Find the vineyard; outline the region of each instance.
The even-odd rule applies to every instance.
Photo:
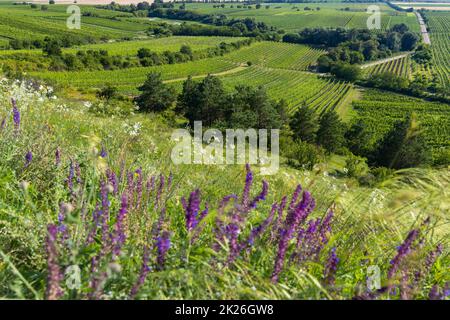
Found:
[[[321,27],[366,28],[366,21],[369,16],[366,11],[369,4],[325,3],[298,3],[292,4],[274,3],[270,4],[268,8],[263,4],[261,8],[257,10],[254,5],[249,9],[238,4],[226,4],[224,8],[214,8],[215,4],[193,3],[186,4],[187,9],[202,13],[213,13],[224,14],[231,17],[240,18],[249,17],[287,31],[296,31],[304,28]],[[414,32],[419,31],[419,27],[414,14],[398,12],[381,3],[377,3],[381,10],[381,20],[382,28],[386,29],[395,24],[404,23]]]
[[[369,77],[378,74],[387,72],[394,74],[399,77],[410,78],[411,74],[411,59],[409,55],[407,56],[369,67],[364,69],[365,76]]]
[[[72,47],[73,48],[63,48],[62,53],[76,53],[77,51],[94,50],[107,50],[109,55],[130,56],[135,56],[140,48],[146,48],[154,52],[160,53],[166,51],[170,51],[174,52],[179,51],[182,46],[185,45],[189,46],[194,51],[199,51],[218,46],[221,43],[233,43],[245,39],[240,37],[204,37],[198,36],[194,37],[188,36],[172,36],[174,37],[126,41],[117,41],[106,43],[90,44]],[[19,53],[32,54],[42,54],[42,49],[32,49],[30,50],[0,50],[0,57]]]
[[[142,36],[149,25],[147,25],[141,21],[126,20],[133,15],[124,13],[98,9],[83,6],[82,14],[92,13],[96,16],[82,16],[81,21],[81,29],[68,29],[66,25],[66,21],[69,16],[66,12],[68,6],[50,5],[46,11],[41,10],[39,6],[33,9],[28,5],[12,5],[5,3],[0,3],[0,49],[6,47],[9,39],[28,40],[42,39],[49,36],[66,36],[85,40],[116,39]]]
[[[372,142],[374,143],[383,137],[396,121],[403,119],[406,115],[413,112],[417,114],[420,124],[425,128],[430,145],[434,148],[434,153],[438,152],[440,148],[450,148],[450,141],[448,138],[450,135],[450,106],[446,104],[429,102],[419,99],[382,91],[374,90],[365,90],[361,99],[352,103],[352,108],[358,112],[355,120],[361,120],[368,126],[373,138]]]
[[[429,20],[428,25],[429,25],[431,41],[431,47],[433,55],[433,61],[434,65],[433,70],[442,86],[449,90],[450,88],[450,18],[450,14],[447,12],[427,12],[426,16]]]
[[[272,98],[277,100],[284,99],[288,104],[291,115],[301,105],[305,103],[320,113],[326,110],[333,109],[344,112],[345,106],[342,102],[353,89],[351,85],[347,83],[326,78],[322,79],[316,75],[301,71],[306,70],[311,66],[324,51],[309,48],[306,46],[282,43],[258,42],[251,45],[232,52],[221,57],[205,59],[181,64],[134,68],[124,70],[69,72],[54,72],[32,73],[32,75],[63,85],[86,89],[91,88],[101,88],[105,83],[105,79],[117,86],[121,92],[129,94],[136,94],[138,86],[143,83],[148,73],[153,72],[160,72],[164,80],[169,80],[173,86],[180,90],[182,81],[189,75],[196,77],[203,76],[209,73],[219,75],[224,81],[226,87],[230,89],[239,84],[265,87]],[[184,41],[184,37],[170,38],[168,42],[178,47]],[[117,46],[117,52],[128,52],[123,48]],[[101,48],[110,45],[92,45]],[[249,63],[251,67],[241,67]],[[162,39],[153,41],[159,44]],[[197,43],[202,41],[200,37]]]

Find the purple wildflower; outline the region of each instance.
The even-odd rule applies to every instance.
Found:
[[[243,248],[247,246],[253,246],[255,239],[261,235],[266,229],[269,226],[273,219],[278,206],[275,202],[272,206],[272,207],[271,211],[268,217],[260,224],[252,229],[248,238],[247,239],[241,246]]]
[[[246,177],[245,184],[242,196],[241,203],[244,208],[248,206],[250,190],[253,180],[253,174],[252,172],[249,164],[246,164]]]
[[[267,182],[268,181],[263,180],[262,185],[263,183],[262,190],[259,195],[256,196],[252,201],[249,206],[250,209],[252,209],[256,208],[257,203],[262,200],[265,200],[267,195],[269,186]]]
[[[403,259],[411,252],[411,248],[414,241],[418,238],[419,234],[419,230],[418,229],[414,229],[409,232],[409,233],[407,237],[403,243],[398,247],[397,254],[391,261],[391,266],[388,272],[388,279],[391,279],[398,270]]]
[[[106,150],[102,144],[102,148],[100,153],[100,157],[105,158],[109,155],[108,154]]]
[[[15,99],[11,99],[12,104],[13,108],[13,120],[15,129],[18,130],[20,129],[21,119],[21,117],[19,109],[18,110],[17,105]]]
[[[170,240],[170,233],[167,231],[163,231],[161,235],[157,239],[156,245],[157,247],[157,263],[159,270],[163,269],[166,257],[167,252],[170,248],[171,243]]]
[[[124,230],[124,226],[123,223],[127,213],[127,205],[128,207],[126,193],[123,193],[121,203],[121,207],[117,216],[116,222],[114,228],[115,235],[113,240],[114,244],[113,253],[116,256],[118,256],[124,243],[125,243],[126,237]]]
[[[196,228],[196,227],[199,222],[198,216],[200,208],[200,201],[201,203],[200,195],[200,191],[201,190],[197,189],[191,193],[189,197],[188,204],[183,196],[181,200],[185,212],[186,228],[188,232],[189,232]]]
[[[72,195],[73,191],[73,181],[75,174],[73,161],[71,161],[69,169],[69,174],[67,179],[66,180],[67,185],[69,190]]]
[[[48,271],[47,280],[46,299],[51,300],[56,300],[60,298],[63,293],[60,283],[63,278],[58,262],[58,257],[56,245],[57,237],[57,229],[56,225],[50,224],[47,228],[48,233],[46,239],[47,265]]]
[[[115,196],[118,192],[118,185],[117,178],[115,172],[108,168],[106,172],[106,175],[109,183],[113,188],[113,193]]]
[[[335,275],[339,261],[339,259],[336,254],[336,247],[333,247],[328,257],[324,272],[324,275],[325,283],[329,285],[334,285],[335,281]]]
[[[277,282],[279,274],[282,270],[287,249],[290,240],[300,224],[305,220],[308,215],[314,208],[314,202],[309,192],[305,191],[303,195],[302,199],[296,206],[291,203],[290,208],[294,208],[289,210],[285,220],[285,226],[281,229],[280,234],[280,239],[278,249],[278,251],[275,262],[274,270],[272,274],[272,282]]]
[[[23,166],[28,167],[30,165],[33,158],[32,152],[30,151],[28,151],[25,156],[25,165]]]

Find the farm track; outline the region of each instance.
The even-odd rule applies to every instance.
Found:
[[[426,26],[425,22],[420,14],[421,13],[416,12],[416,15],[418,19],[420,27],[422,38],[424,43],[427,44],[431,45],[431,42],[430,37],[427,30],[427,26]]]
[[[216,73],[209,73],[211,74],[209,75],[218,76],[223,76],[239,72],[247,68],[249,68],[245,65],[242,64],[234,68],[224,71]],[[165,83],[172,83],[186,80],[189,77],[181,77],[183,78],[178,78],[162,81]],[[209,74],[200,74],[202,75],[191,76],[192,79],[199,79],[207,77]]]

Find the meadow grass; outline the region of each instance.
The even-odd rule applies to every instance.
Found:
[[[425,169],[403,170],[374,188],[359,187],[357,182],[333,170],[325,162],[311,171],[292,169],[283,165],[275,176],[260,176],[258,166],[252,166],[253,176],[242,166],[173,165],[170,160],[172,122],[154,114],[130,114],[126,117],[97,116],[91,112],[88,105],[56,98],[50,88],[29,83],[2,81],[0,87],[0,120],[4,119],[1,132],[0,187],[0,294],[2,298],[123,299],[345,299],[353,297],[391,299],[403,298],[428,299],[430,291],[437,290],[440,296],[450,275],[448,271],[449,170]],[[295,240],[285,236],[290,224],[270,214],[273,202],[282,205],[285,194],[289,203],[298,183],[316,199],[313,212],[299,210],[310,217],[297,226],[309,235],[320,235],[307,228],[316,222],[320,222],[323,238],[304,238],[298,249]],[[381,271],[381,286],[390,290],[368,296],[366,280],[369,265],[378,265]],[[208,202],[209,212],[195,227],[190,228],[186,219],[196,207],[202,211]],[[404,241],[411,229],[420,235],[405,253],[396,249]],[[426,258],[439,242],[444,251],[427,270]],[[224,212],[219,205],[222,198],[230,194],[237,195],[239,203],[230,202]],[[280,265],[280,249],[284,246],[286,250],[285,261],[274,281],[274,266]],[[201,189],[199,201],[189,201],[184,210],[182,198],[191,200],[195,189]],[[263,230],[250,243],[247,239],[254,230]],[[217,228],[224,225],[231,233],[221,234]],[[233,228],[235,221],[241,233],[235,238]],[[262,180],[267,182],[268,192],[261,191]],[[301,203],[308,204],[311,199],[304,193]],[[246,203],[259,194],[255,206]],[[324,219],[331,211],[334,217],[325,224]],[[122,234],[125,241],[121,243],[116,236]],[[125,198],[126,215],[121,215]],[[397,269],[393,275],[392,259]],[[170,246],[164,245],[170,235]],[[244,246],[236,248],[236,241]],[[15,98],[16,108],[10,102]],[[79,267],[79,273],[70,272]],[[111,179],[113,171],[117,180]]]

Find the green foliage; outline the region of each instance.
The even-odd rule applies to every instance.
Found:
[[[377,165],[398,169],[409,168],[429,164],[431,159],[431,152],[423,133],[420,129],[415,115],[414,114],[395,124],[391,131],[388,132],[381,142],[379,147],[375,161]]]
[[[141,93],[135,100],[141,111],[146,112],[159,112],[164,111],[172,107],[176,99],[175,91],[170,87],[164,84],[161,79],[161,75],[158,73],[149,73],[147,78],[143,85],[138,88]]]
[[[359,79],[361,74],[361,70],[359,66],[343,63],[339,63],[332,66],[330,72],[338,78],[347,81],[351,81],[353,82]]]
[[[293,140],[291,136],[284,135],[280,139],[280,144],[281,156],[287,159],[287,163],[294,168],[300,169],[311,170],[317,165],[325,161],[325,153],[324,149],[318,146],[299,140]]]
[[[320,117],[319,122],[319,129],[317,132],[317,143],[327,150],[328,153],[335,153],[339,151],[343,146],[345,142],[344,133],[345,135],[345,125],[341,121],[338,115],[335,111],[331,110],[326,112]]]
[[[319,129],[319,125],[318,121],[317,116],[314,110],[310,108],[304,103],[295,113],[292,117],[290,121],[290,127],[292,130],[294,139],[299,140],[310,143],[314,143],[316,141],[317,133]]]

